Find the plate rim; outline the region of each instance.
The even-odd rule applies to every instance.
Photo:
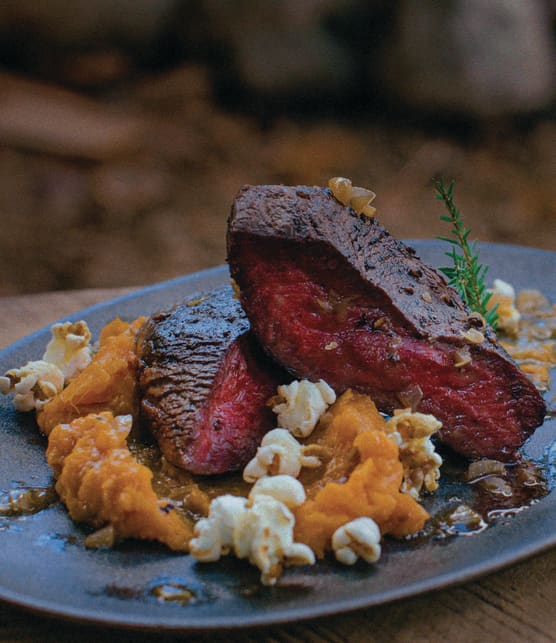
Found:
[[[517,555],[514,550],[504,550],[487,562],[479,561],[465,567],[431,576],[400,587],[391,588],[378,595],[360,595],[292,608],[280,608],[266,615],[264,611],[247,617],[220,617],[216,614],[209,625],[205,619],[186,618],[164,623],[148,614],[144,617],[124,613],[118,618],[111,611],[106,614],[93,609],[70,607],[48,600],[32,598],[5,588],[0,581],[0,600],[14,607],[23,609],[42,616],[95,626],[149,632],[162,630],[166,632],[195,632],[228,629],[236,630],[264,626],[285,624],[290,622],[348,613],[359,609],[373,607],[448,588],[472,581],[547,551],[556,546],[556,533],[548,533],[521,547]],[[102,302],[97,303],[60,318],[66,320],[86,316],[101,310],[134,300],[140,300],[153,293],[165,291],[174,286],[211,278],[224,279],[229,267],[225,264],[217,266],[152,284]],[[479,250],[495,247],[497,251],[509,250],[522,253],[545,254],[548,259],[556,260],[556,252],[549,250],[514,244],[503,244],[492,242],[478,242]],[[0,351],[0,360],[21,349],[50,329],[52,323],[48,323],[37,330],[14,342]],[[436,239],[410,239],[403,243],[420,247],[440,244]]]

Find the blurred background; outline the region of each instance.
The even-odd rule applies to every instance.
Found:
[[[233,197],[243,183],[323,184],[338,174],[375,191],[379,220],[401,238],[432,237],[446,232],[430,181],[437,174],[456,179],[456,200],[475,238],[556,249],[556,156],[555,83],[556,2],[552,0],[96,0],[0,0],[0,295],[78,288],[143,285],[224,262],[226,220]]]

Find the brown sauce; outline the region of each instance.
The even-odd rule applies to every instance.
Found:
[[[58,497],[53,486],[43,487],[19,486],[12,489],[0,491],[0,516],[11,517],[17,517],[36,513],[45,509],[58,501]]]
[[[139,463],[148,467],[153,473],[152,485],[155,492],[160,498],[168,499],[177,510],[188,519],[196,521],[201,517],[207,515],[211,500],[220,495],[229,494],[241,496],[247,496],[251,486],[243,481],[240,472],[225,475],[205,477],[193,475],[172,465],[162,455],[157,445],[148,443],[134,436],[129,440],[129,447],[132,453]]]
[[[468,461],[452,453],[442,453],[444,463],[441,470],[440,490],[435,494],[424,498],[424,504],[431,516],[423,530],[410,539],[415,542],[430,538],[437,539],[479,533],[490,525],[519,513],[549,493],[556,480],[553,463],[556,459],[556,441],[547,447],[544,461],[534,462],[522,461],[516,464],[504,465],[495,472],[468,479]],[[153,473],[152,486],[158,497],[166,499],[189,521],[193,522],[208,514],[211,499],[224,494],[247,496],[251,486],[242,480],[241,472],[211,477],[194,476],[168,463],[161,453],[157,445],[145,440],[140,431],[133,431],[128,440],[130,450],[139,463],[147,466]],[[523,298],[520,308],[522,318],[520,335],[516,338],[503,338],[503,344],[521,366],[533,366],[529,371],[540,390],[548,390],[549,384],[548,373],[556,362],[556,306],[551,306],[537,294]],[[36,513],[51,506],[58,498],[53,486],[37,487],[20,485],[8,490],[0,491],[0,518],[19,517]],[[163,583],[152,588],[150,593],[159,600],[177,602],[184,605],[195,597],[189,589],[172,583]],[[109,544],[112,537],[110,532],[92,534],[99,542]],[[555,415],[553,407],[548,415]]]
[[[523,511],[549,493],[554,486],[554,477],[548,449],[546,456],[542,462],[528,461],[524,459],[519,463],[503,465],[503,471],[484,475],[471,480],[468,479],[468,461],[452,453],[442,454],[444,462],[441,475],[439,496],[426,498],[424,504],[431,513],[431,517],[424,529],[412,539],[418,542],[432,538],[438,540],[456,536],[467,536],[479,533],[491,525],[509,518]]]
[[[196,601],[196,593],[184,584],[175,582],[166,582],[153,586],[150,590],[150,594],[156,598],[160,602],[169,602],[181,605],[186,605]]]

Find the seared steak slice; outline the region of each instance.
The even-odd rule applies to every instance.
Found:
[[[155,314],[145,325],[138,342],[140,361],[141,412],[163,453],[170,462],[195,474],[218,474],[242,468],[253,456],[264,434],[274,426],[273,414],[265,402],[275,393],[277,384],[282,383],[284,374],[261,352],[254,337],[248,331],[249,325],[238,301],[233,298],[231,288],[225,287],[211,292],[205,297],[184,302],[172,310]]]
[[[545,405],[540,394],[501,347],[490,329],[480,329],[485,339],[476,344],[470,331],[480,324],[441,275],[419,259],[411,248],[394,239],[378,222],[341,205],[328,190],[314,187],[244,186],[235,199],[228,227],[228,257],[232,275],[241,289],[241,300],[254,332],[268,353],[298,377],[326,380],[338,393],[349,387],[370,394],[382,412],[413,404],[420,412],[433,413],[443,424],[441,439],[458,452],[469,457],[490,457],[508,460],[545,417]]]

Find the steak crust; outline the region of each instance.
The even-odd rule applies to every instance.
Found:
[[[515,458],[516,450],[543,420],[546,408],[540,394],[498,343],[492,329],[481,330],[485,340],[473,345],[464,335],[479,323],[445,279],[416,255],[414,250],[393,238],[380,223],[338,203],[329,190],[315,187],[244,186],[234,201],[228,227],[228,258],[232,276],[241,289],[241,300],[254,332],[269,354],[296,376],[326,380],[338,393],[349,387],[371,395],[381,410],[388,413],[411,402],[418,411],[435,414],[444,425],[439,437],[457,452],[469,457]]]
[[[242,468],[254,455],[262,437],[274,424],[274,416],[265,403],[275,392],[284,375],[261,351],[255,339],[249,332],[249,324],[230,287],[224,287],[213,291],[204,297],[189,300],[170,310],[153,315],[144,326],[138,342],[140,361],[139,383],[141,394],[141,413],[165,456],[172,464],[195,474],[220,474]]]

